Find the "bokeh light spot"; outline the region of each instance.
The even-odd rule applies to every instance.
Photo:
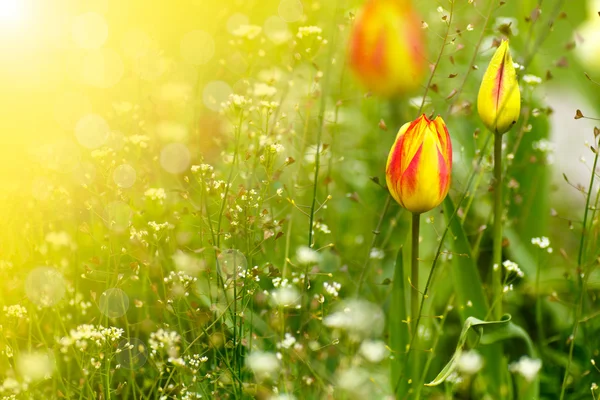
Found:
[[[38,200],[43,201],[48,199],[52,193],[53,189],[52,183],[47,179],[42,177],[38,177],[33,180],[31,187],[31,192],[33,197]]]
[[[96,175],[96,167],[92,163],[88,162],[82,162],[76,166],[73,170],[73,177],[75,181],[82,185],[88,185],[92,184],[95,179]]]
[[[110,203],[105,207],[103,216],[106,226],[111,230],[115,232],[120,233],[124,232],[129,227],[132,216],[132,210],[126,203],[119,201],[114,202]]]
[[[60,272],[54,268],[50,267],[38,267],[31,271],[28,275],[25,282],[25,292],[30,301],[41,307],[51,307],[60,301],[64,296],[66,288],[65,280]]]
[[[139,29],[131,29],[124,33],[122,40],[121,45],[125,56],[133,59],[137,59],[147,54],[151,47],[152,41],[148,35],[143,31]]]
[[[103,46],[108,37],[108,26],[104,17],[100,14],[93,12],[88,12],[75,17],[72,26],[72,37],[77,46],[84,49],[97,49]]]
[[[269,40],[276,44],[280,44],[285,42],[291,38],[291,33],[288,28],[287,23],[281,18],[277,16],[271,16],[265,20],[264,27],[264,32]]]
[[[249,65],[243,55],[238,51],[228,54],[226,60],[226,65],[228,69],[236,74],[240,75],[244,74],[247,70]]]
[[[80,157],[79,147],[72,141],[64,139],[49,144],[45,144],[30,150],[31,156],[39,163],[43,165],[47,168],[59,172],[69,172],[79,163]]]
[[[122,188],[129,188],[134,185],[137,175],[135,169],[131,165],[127,164],[122,164],[115,168],[113,172],[113,179],[116,185]]]
[[[110,129],[106,121],[100,116],[96,114],[87,114],[80,118],[75,127],[75,135],[79,144],[90,149],[94,149],[103,145],[106,141],[110,133]]]
[[[53,354],[48,351],[36,351],[34,352],[26,352],[19,355],[17,362],[17,369],[20,376],[24,377],[28,382],[37,381],[49,378],[52,374],[55,368],[55,359]]]
[[[81,74],[83,80],[86,84],[100,88],[109,88],[117,84],[121,79],[124,73],[124,65],[122,60],[118,53],[111,49],[102,49],[89,52],[83,60]]]
[[[130,370],[140,369],[146,363],[148,355],[147,347],[144,342],[136,338],[132,338],[130,339],[124,339],[119,342],[116,358],[121,367]]]
[[[249,17],[241,13],[233,13],[228,19],[226,25],[227,31],[231,34],[239,28],[240,26],[249,24]]]
[[[281,0],[279,4],[278,11],[280,17],[286,22],[295,22],[301,19],[303,12],[303,6],[300,0]]]
[[[156,133],[162,140],[170,142],[181,142],[187,140],[188,134],[188,130],[186,126],[180,123],[173,121],[161,121],[156,127]]]
[[[54,118],[64,129],[69,130],[73,129],[79,119],[83,116],[92,112],[92,105],[88,97],[82,93],[74,92],[63,92],[54,101]]]
[[[230,95],[233,92],[231,88],[226,82],[222,81],[211,81],[204,87],[203,94],[203,100],[206,107],[214,111],[218,111],[222,108],[222,104],[228,100]]]
[[[236,249],[227,249],[222,252],[218,257],[218,266],[217,270],[219,274],[226,278],[233,276],[234,271],[236,275],[246,270],[247,268],[247,262],[246,258],[243,253]]]
[[[198,66],[206,64],[213,57],[215,50],[215,44],[211,35],[205,31],[199,30],[195,30],[185,34],[180,43],[180,53],[182,57],[187,63]]]
[[[174,174],[178,174],[186,171],[190,163],[190,153],[187,147],[182,143],[170,143],[161,150],[160,161],[161,166],[168,172]]]
[[[99,308],[102,314],[110,318],[117,318],[125,315],[129,307],[129,299],[126,293],[122,290],[118,288],[110,288],[105,291],[100,295],[99,302]]]

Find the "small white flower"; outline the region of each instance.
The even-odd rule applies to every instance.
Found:
[[[258,380],[262,380],[267,379],[277,374],[280,367],[280,363],[278,359],[275,354],[266,352],[258,351],[253,351],[247,356],[246,360],[247,364],[254,373]]]
[[[457,362],[457,366],[460,372],[467,375],[473,375],[477,373],[481,369],[483,365],[483,360],[480,354],[473,350],[469,350],[471,351],[464,352],[460,355]]]
[[[297,249],[296,255],[297,259],[300,264],[317,264],[320,260],[320,254],[314,250],[306,246],[302,246]]]
[[[300,303],[301,296],[297,289],[291,286],[287,286],[285,287],[281,287],[275,290],[271,293],[271,297],[275,305],[283,307],[294,307]]]
[[[542,363],[540,359],[534,359],[524,356],[517,362],[513,363],[509,366],[511,372],[517,373],[524,377],[526,380],[530,382],[534,380],[542,366]]]
[[[362,356],[367,360],[373,363],[377,363],[381,361],[388,355],[388,351],[384,342],[378,340],[374,341],[370,340],[365,340],[361,345],[359,351]]]

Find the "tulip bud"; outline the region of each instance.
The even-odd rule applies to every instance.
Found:
[[[388,97],[409,92],[419,87],[425,72],[426,62],[424,54],[424,46],[420,23],[420,19],[413,9],[409,0],[368,0],[355,22],[350,38],[349,55],[349,62],[360,81],[371,91],[379,95]]]
[[[403,125],[400,129],[388,157],[386,171],[386,179],[388,188],[392,196],[401,206],[414,213],[422,213],[430,210],[439,205],[447,195],[450,186],[452,162],[452,150],[450,137],[443,119],[439,116],[432,120],[423,115],[414,121]]]
[[[509,48],[508,41],[502,41],[501,45],[497,49],[484,75],[480,88],[478,96],[478,113],[483,122],[490,131],[501,135],[511,129],[518,119],[520,112],[520,92],[515,70]]]

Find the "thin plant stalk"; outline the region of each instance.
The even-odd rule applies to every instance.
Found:
[[[574,346],[578,331],[583,307],[583,300],[587,290],[587,283],[589,276],[589,271],[583,274],[584,278],[582,278],[582,268],[584,261],[584,250],[586,236],[588,235],[587,228],[588,213],[590,205],[591,195],[593,189],[599,155],[597,147],[594,151],[595,154],[590,181],[587,194],[579,249],[577,267],[577,274],[580,285],[580,292],[578,301],[576,305],[573,327],[569,349],[567,365],[564,374],[561,389],[560,400],[564,400],[565,391],[573,357]]]
[[[419,312],[419,267],[418,265],[419,249],[420,213],[413,213],[412,218],[411,252],[411,313],[410,318],[413,334],[413,335],[417,336],[417,324]]]
[[[502,234],[503,198],[502,181],[502,135],[495,132],[494,137],[494,216],[493,239],[493,257],[492,280],[493,294],[494,300],[493,315],[497,321],[502,317],[502,289],[501,285],[502,273],[501,265],[502,261],[502,243],[503,239]]]
[[[542,315],[542,298],[540,294],[540,273],[541,265],[540,261],[541,253],[541,249],[537,251],[538,255],[536,274],[536,296],[537,294],[536,302],[536,322],[538,330],[538,339],[540,344],[539,347],[540,351],[544,351],[544,344],[545,338],[543,326]]]

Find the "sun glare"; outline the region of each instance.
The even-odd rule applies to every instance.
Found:
[[[24,0],[0,0],[0,25],[13,25],[17,23],[23,18]]]

